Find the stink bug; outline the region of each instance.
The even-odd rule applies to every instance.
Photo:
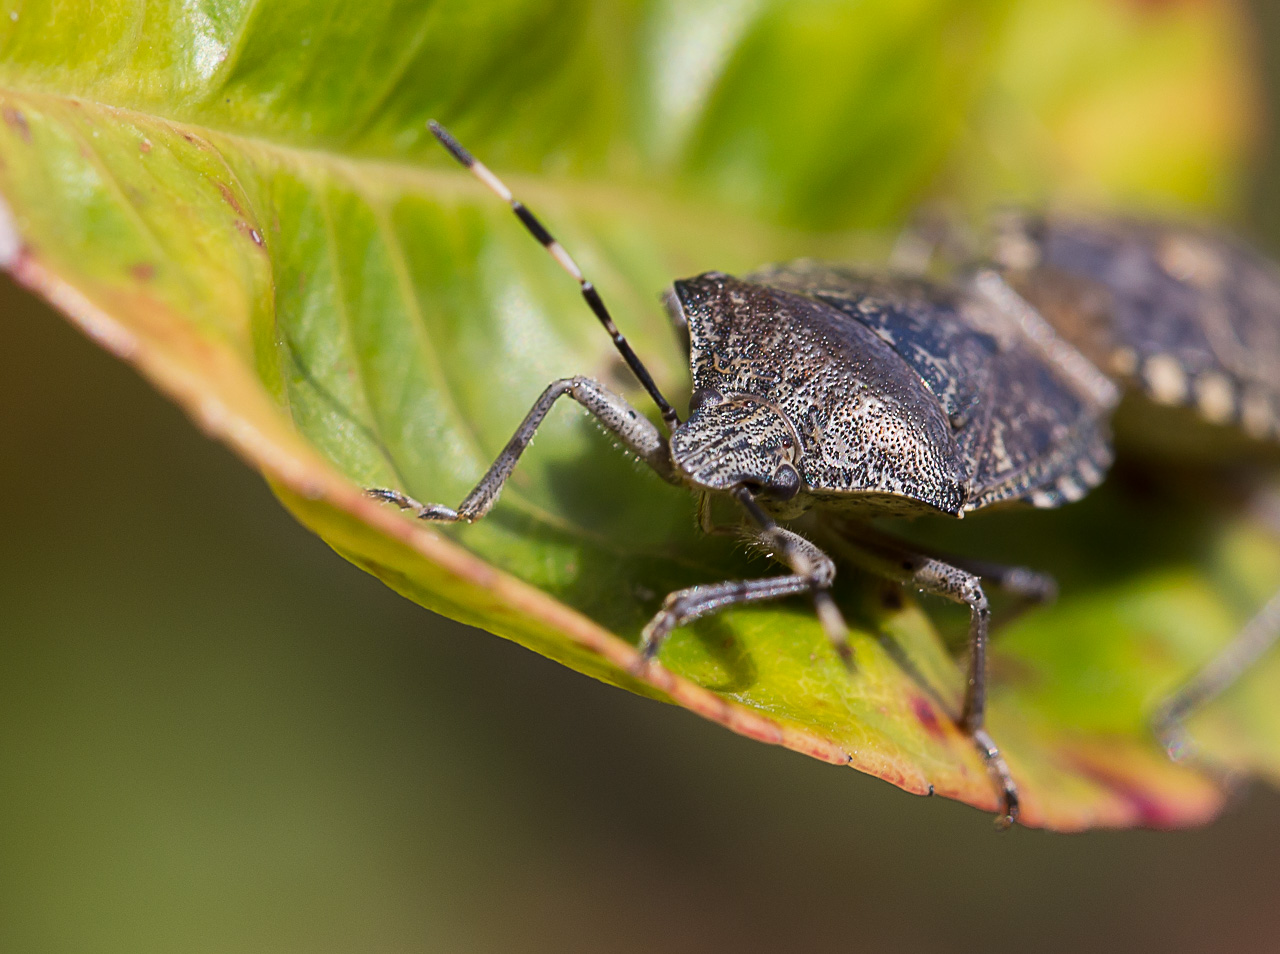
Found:
[[[970,736],[998,785],[1003,825],[1018,817],[1018,788],[984,724],[989,606],[984,586],[996,586],[1032,602],[1050,599],[1056,590],[1052,579],[1031,570],[968,562],[924,551],[869,528],[868,519],[889,515],[941,514],[956,517],[997,505],[1021,503],[1048,509],[1077,500],[1101,481],[1111,462],[1110,419],[1127,379],[1098,370],[1094,337],[1058,333],[1051,319],[1082,315],[1088,296],[1111,295],[1097,322],[1119,335],[1133,334],[1114,305],[1136,299],[1129,285],[1109,293],[1106,281],[1069,264],[1061,272],[1076,273],[1075,298],[1055,309],[1026,290],[1050,281],[1036,269],[1056,269],[1053,248],[1029,229],[1009,231],[993,266],[966,269],[946,284],[901,275],[876,277],[841,267],[802,262],[773,266],[741,278],[713,271],[675,282],[666,300],[673,319],[688,337],[692,390],[687,418],[681,418],[615,324],[594,286],[538,219],[444,129],[433,122],[430,128],[449,153],[509,205],[526,228],[580,285],[582,295],[661,414],[665,432],[600,382],[582,376],[549,384],[478,484],[456,508],[413,500],[395,489],[368,491],[426,520],[471,523],[487,515],[539,425],[560,396],[572,397],[662,479],[699,494],[699,520],[712,533],[711,499],[735,500],[747,518],[746,538],[788,568],[779,576],[690,587],[671,593],[640,635],[642,659],[651,664],[672,629],[735,604],[807,595],[836,653],[852,666],[846,624],[829,591],[837,569],[824,544],[872,572],[963,604],[969,611],[967,684],[957,724]],[[816,508],[832,514],[818,529],[822,545],[785,524]]]
[[[1126,389],[1129,406],[1116,422],[1127,442],[1157,454],[1274,464],[1280,452],[1280,269],[1240,241],[1200,228],[1139,221],[1071,219],[1009,214],[997,221],[994,257],[1009,282],[1098,366]],[[1180,757],[1189,746],[1183,726],[1187,717],[1234,683],[1280,636],[1280,597],[1279,593],[1263,606],[1232,643],[1156,710],[1152,727],[1172,757]],[[1270,490],[1262,482],[1252,491],[1261,500]]]

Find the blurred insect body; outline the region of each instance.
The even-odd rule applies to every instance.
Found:
[[[673,628],[730,606],[803,594],[811,598],[836,654],[852,665],[845,623],[830,594],[836,564],[819,545],[782,524],[816,507],[840,516],[825,527],[844,556],[873,572],[963,604],[970,613],[967,685],[957,723],[973,740],[998,786],[1001,822],[1012,824],[1018,813],[1017,787],[995,743],[985,730],[986,651],[990,614],[984,582],[1032,602],[1053,597],[1054,581],[1031,570],[972,563],[925,552],[866,527],[867,517],[932,513],[956,516],[1000,504],[1021,503],[1048,509],[1079,499],[1101,481],[1112,459],[1108,423],[1119,396],[1117,381],[1097,368],[1097,341],[1087,335],[1060,334],[1050,320],[1078,312],[1084,299],[1038,310],[1028,302],[1046,270],[1074,277],[1073,295],[1110,287],[1105,279],[1055,257],[1058,246],[1030,227],[1006,232],[996,268],[974,268],[947,285],[916,278],[868,276],[850,269],[804,262],[769,267],[742,279],[715,271],[675,282],[667,302],[673,318],[687,332],[693,388],[688,418],[682,421],[613,322],[600,296],[565,250],[502,182],[434,122],[431,129],[451,154],[511,206],[526,228],[579,284],[584,298],[662,415],[666,434],[613,391],[591,378],[575,377],[554,382],[542,393],[496,461],[457,508],[418,502],[393,489],[369,491],[427,520],[474,522],[488,512],[542,420],[560,396],[575,399],[664,480],[701,494],[700,516],[709,531],[712,496],[733,498],[748,516],[747,538],[789,570],[769,578],[695,586],[672,593],[641,634],[641,658],[647,666]],[[1178,353],[1172,371],[1138,339],[1113,306],[1134,299],[1131,285],[1120,286],[1105,317],[1121,346],[1134,349],[1138,385],[1170,398],[1175,376],[1188,376],[1178,395],[1225,419],[1223,386],[1200,373],[1194,347]],[[1234,388],[1246,370],[1207,367]],[[1254,395],[1255,374],[1240,393]],[[1185,257],[1195,275],[1204,264]],[[1244,415],[1244,398],[1230,413]]]
[[[1131,394],[1150,404],[1131,416],[1139,421],[1125,437],[1163,455],[1171,453],[1218,461],[1252,457],[1273,465],[1280,445],[1280,272],[1273,263],[1235,239],[1203,229],[1139,221],[1067,220],[1012,214],[998,222],[994,256],[1010,285],[1052,322],[1056,329]],[[1157,709],[1152,726],[1172,757],[1188,751],[1184,720],[1235,682],[1280,636],[1280,597],[1277,593],[1222,652]],[[1187,420],[1189,410],[1202,426]]]

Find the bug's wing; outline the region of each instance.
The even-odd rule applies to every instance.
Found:
[[[979,293],[968,282],[952,287],[904,276],[874,275],[814,262],[797,262],[771,267],[752,276],[754,280],[798,293],[832,306],[846,318],[874,332],[916,372],[946,411],[968,476],[969,497],[964,509],[975,510],[998,502],[1024,500],[1040,507],[1053,507],[1079,498],[1102,479],[1112,458],[1106,420],[1114,400],[1108,384],[1078,353],[1072,352],[1102,384],[1102,394],[1068,372],[1027,329],[1020,318]]]
[[[1037,306],[1056,327],[1110,373],[1160,404],[1193,408],[1209,423],[1237,425],[1255,439],[1280,439],[1280,270],[1256,251],[1226,236],[1192,226],[1127,220],[1088,220],[1010,215],[999,223],[996,257],[1020,292]]]

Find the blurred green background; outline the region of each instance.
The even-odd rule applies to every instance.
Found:
[[[425,613],[336,556],[287,516],[255,474],[198,433],[178,410],[44,306],[6,285],[0,291],[5,346],[0,352],[0,952],[298,952],[826,950],[1104,950],[1271,951],[1280,946],[1280,795],[1256,787],[1210,829],[1174,834],[1135,832],[1061,836],[1023,830],[996,837],[986,817],[957,803],[911,798],[879,781],[738,738],[687,713],[607,688],[515,646]],[[1280,251],[1280,144],[1270,129],[1254,176],[1247,228]],[[1280,99],[1280,10],[1263,0],[1254,3],[1272,116]]]

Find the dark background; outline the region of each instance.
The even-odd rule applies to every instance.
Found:
[[[739,738],[690,714],[605,687],[506,642],[425,613],[342,560],[285,515],[257,475],[198,433],[180,412],[48,309],[5,284],[0,294],[0,740],[0,952],[242,952],[844,950],[1126,951],[1164,946],[1179,951],[1272,951],[1280,948],[1280,794],[1256,786],[1214,826],[1184,833],[994,834],[986,816],[952,802],[911,798],[876,780]],[[1258,168],[1246,229],[1280,252],[1280,153],[1272,130]],[[1280,81],[1280,9],[1256,3],[1272,106]]]

